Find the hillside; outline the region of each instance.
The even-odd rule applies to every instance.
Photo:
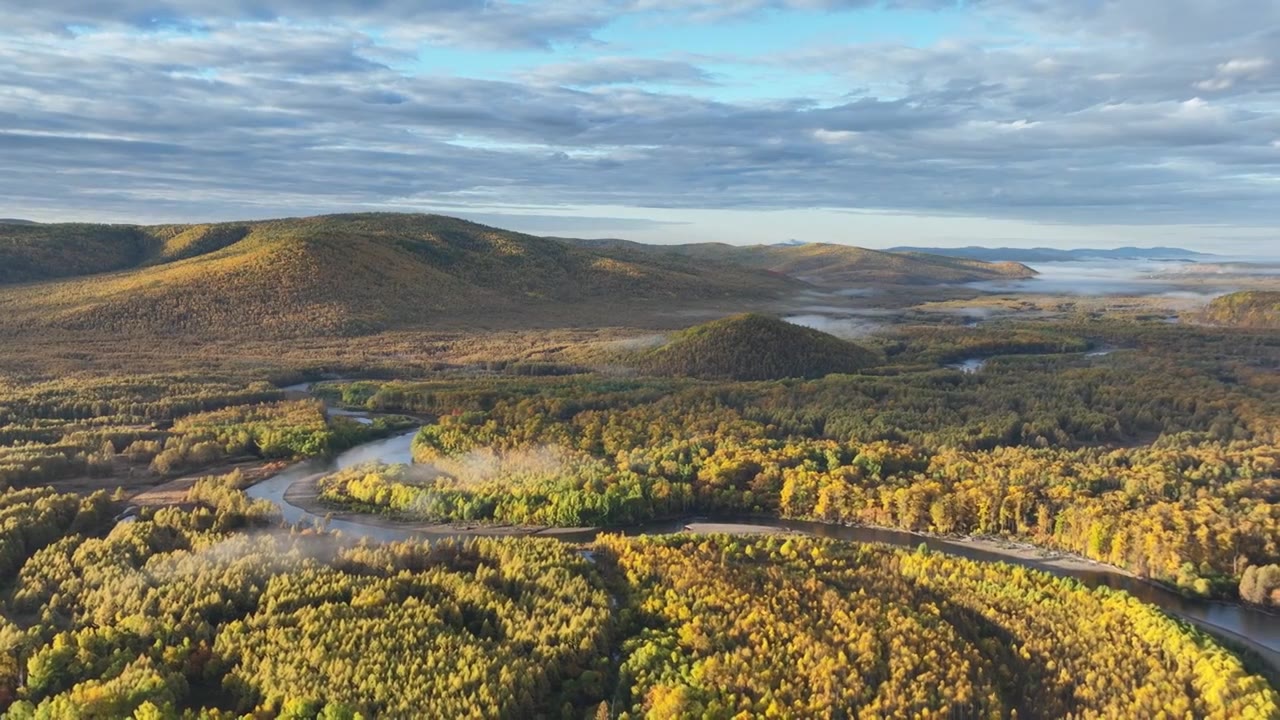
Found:
[[[121,334],[192,333],[207,335],[245,334],[267,336],[357,332],[426,325],[445,317],[455,319],[555,305],[605,306],[592,300],[629,301],[768,297],[791,288],[789,281],[742,268],[707,270],[670,258],[615,256],[549,239],[505,231],[447,217],[424,215],[366,214],[192,226],[115,226],[45,225],[0,230],[6,282],[18,284],[0,288],[0,329],[19,333],[48,328]]]
[[[761,267],[819,284],[881,283],[912,285],[921,284],[960,283],[1001,279],[1019,279],[1035,276],[1034,271],[1018,263],[995,263],[917,253],[893,253],[837,244],[814,243],[797,246],[772,246],[761,250]]]
[[[1040,247],[1034,248],[1019,248],[970,246],[958,248],[914,247],[903,246],[889,249],[893,252],[923,253],[995,262],[1003,261],[1024,262],[1063,262],[1106,259],[1127,260],[1190,260],[1216,257],[1212,255],[1180,248],[1159,246],[1147,248],[1138,247],[1061,249]]]
[[[1211,323],[1242,327],[1280,329],[1280,291],[1243,291],[1230,294],[1214,299],[1204,311],[1204,319]]]
[[[656,374],[716,379],[761,380],[797,377],[813,378],[835,373],[855,372],[874,364],[877,358],[871,351],[823,332],[791,324],[776,318],[758,314],[742,314],[692,327],[677,334],[665,345],[641,354],[637,361],[641,369]]]
[[[1034,270],[1015,262],[990,263],[978,260],[913,252],[906,253],[873,250],[842,244],[820,243],[738,246],[721,243],[703,243],[676,245],[651,245],[621,240],[570,240],[579,246],[647,257],[659,256],[678,257],[705,263],[761,269],[818,285],[883,284],[916,285],[975,282],[988,280],[1029,278],[1035,275]]]
[[[0,224],[0,284],[28,282],[114,271],[137,266],[150,257],[157,242],[143,229],[136,226],[80,224],[43,225],[39,224],[4,222]]]

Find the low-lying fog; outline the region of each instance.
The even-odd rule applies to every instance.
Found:
[[[1091,297],[1137,297],[1157,299],[1169,311],[1178,312],[1198,309],[1216,297],[1248,287],[1258,287],[1265,277],[1274,277],[1280,287],[1280,262],[1270,259],[1232,257],[1206,262],[1154,260],[1087,260],[1029,263],[1040,275],[1030,279],[971,283],[962,286],[985,293]],[[894,309],[869,307],[877,293],[873,288],[854,287],[838,290],[802,291],[782,318],[791,323],[820,330],[847,339],[859,339],[875,333],[909,314],[922,312],[951,315],[972,326],[1002,316],[1042,312],[1034,304],[1024,303],[1025,307],[992,307],[979,300],[972,306],[957,304],[954,300],[946,305]]]
[[[838,313],[828,314],[814,312],[783,316],[783,320],[790,323],[822,331],[844,339],[855,339],[865,337],[884,327],[883,323],[846,315],[847,311],[840,310]]]
[[[1231,282],[1231,276],[1274,276],[1280,279],[1280,265],[1272,261],[1251,261],[1246,258],[1230,258],[1230,262],[1201,263],[1197,262],[1141,260],[1096,260],[1028,263],[1039,275],[1031,279],[970,283],[969,287],[989,292],[1006,292],[1098,296],[1118,295],[1133,296],[1165,296],[1177,299],[1196,299],[1206,301],[1241,288]],[[1216,277],[1221,277],[1221,284],[1213,282]]]

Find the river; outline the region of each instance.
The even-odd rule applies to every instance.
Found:
[[[781,529],[829,538],[910,548],[924,544],[934,551],[982,562],[1007,562],[1045,571],[1061,577],[1072,577],[1089,587],[1108,587],[1122,590],[1169,613],[1189,621],[1222,638],[1249,647],[1280,672],[1280,617],[1236,604],[1191,599],[1145,581],[1098,565],[1097,569],[1066,568],[1031,559],[1013,557],[960,540],[939,539],[904,531],[772,518],[716,516],[684,518],[622,528],[601,529],[593,528],[556,533],[552,536],[568,542],[589,542],[603,532],[636,535],[678,533],[691,523],[709,521],[747,524],[763,530]],[[247,489],[249,497],[269,500],[280,508],[287,523],[322,524],[326,519],[286,500],[286,494],[294,484],[327,473],[375,461],[390,464],[411,463],[411,442],[417,430],[360,445],[331,458],[302,461]],[[374,517],[368,522],[334,517],[327,522],[327,528],[355,537],[365,537],[384,542],[416,538],[429,540],[490,534],[483,531],[427,532],[407,524],[399,526]],[[492,535],[511,535],[508,529]]]

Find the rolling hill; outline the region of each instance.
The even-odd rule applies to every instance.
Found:
[[[761,252],[762,257],[757,266],[819,284],[885,283],[911,285],[920,284],[962,283],[988,280],[1029,278],[1035,275],[1034,271],[1018,263],[995,263],[917,253],[894,253],[836,244],[811,243],[797,246],[770,246]]]
[[[1138,247],[1061,249],[1040,247],[1034,248],[1020,248],[969,246],[958,248],[910,247],[903,246],[889,249],[893,252],[922,253],[972,259],[993,262],[1005,261],[1022,262],[1063,262],[1108,259],[1113,260],[1188,260],[1209,259],[1216,256],[1180,248],[1159,246],[1147,248]]]
[[[110,226],[68,225],[8,226],[0,229],[0,267],[7,268],[0,285],[0,329],[20,333],[49,328],[115,334],[288,335],[357,333],[390,328],[424,326],[446,317],[456,319],[560,305],[592,306],[650,300],[680,301],[769,297],[793,289],[797,283],[746,268],[703,269],[674,258],[622,256],[436,215],[365,214],[191,226]]]
[[[151,256],[156,241],[141,228],[133,226],[78,224],[45,225],[28,223],[0,222],[0,284],[27,282],[113,271],[137,266]]]
[[[1280,329],[1280,291],[1244,291],[1233,293],[1214,299],[1203,312],[1204,319],[1215,324],[1254,328]]]
[[[745,247],[714,243],[663,247],[622,241],[568,240],[527,235],[442,216],[376,213],[189,225],[0,224],[0,333],[13,337],[49,331],[112,336],[198,335],[207,337],[341,335],[509,318],[568,318],[568,322],[617,322],[634,308],[679,308],[689,303],[722,302],[725,311],[755,307],[812,285],[846,288],[852,285],[957,283],[1032,275],[1033,271],[1017,263],[998,264],[921,254],[899,254],[821,243]]]
[[[678,333],[665,345],[639,354],[635,361],[639,368],[649,373],[710,379],[765,380],[797,377],[810,378],[836,373],[856,372],[877,363],[877,356],[870,350],[820,331],[795,325],[773,317],[759,314],[742,314],[692,327]]]
[[[678,245],[650,245],[621,240],[568,240],[582,247],[649,257],[658,256],[677,257],[720,266],[734,266],[765,270],[818,285],[846,287],[858,284],[921,285],[1029,278],[1036,274],[1034,270],[1015,262],[992,263],[979,260],[914,252],[888,252],[830,243],[814,243],[738,246],[721,243],[702,243]]]

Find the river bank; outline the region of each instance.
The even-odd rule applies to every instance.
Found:
[[[284,492],[283,499],[291,505],[331,524],[334,520],[344,523],[350,523],[430,537],[470,535],[480,537],[537,536],[555,536],[576,535],[586,532],[598,532],[599,528],[558,528],[542,526],[499,524],[443,523],[428,523],[403,520],[388,516],[332,507],[324,503],[319,496],[319,481],[327,474],[322,472],[304,476],[294,481]]]
[[[855,542],[874,543],[913,549],[922,545],[930,550],[982,562],[1010,563],[1076,580],[1087,586],[1122,590],[1218,637],[1225,645],[1251,653],[1262,661],[1273,677],[1280,677],[1280,617],[1238,604],[1191,598],[1116,567],[1071,554],[1003,538],[968,538],[946,537],[889,528],[844,525],[763,517],[694,516],[617,528],[563,528],[465,523],[408,523],[390,517],[330,508],[318,500],[318,479],[331,472],[374,461],[390,464],[411,464],[414,430],[360,445],[331,458],[318,458],[297,463],[247,489],[249,496],[268,500],[280,507],[285,522],[323,526],[332,531],[383,542],[414,538],[431,540],[468,537],[552,537],[566,542],[591,543],[604,532],[628,535],[664,534],[680,532],[773,533],[800,533]]]
[[[335,511],[319,502],[316,482],[329,472],[367,462],[408,463],[414,431],[368,443],[331,458],[304,461],[246,489],[248,496],[276,503],[286,522],[319,525],[349,535],[383,542],[410,539],[438,540],[447,538],[547,536],[567,542],[590,543],[603,532],[637,535],[683,532],[772,533],[799,533],[849,541],[913,548],[923,545],[930,550],[982,562],[1010,563],[1072,579],[1090,587],[1105,587],[1124,591],[1218,637],[1225,645],[1253,654],[1274,677],[1280,676],[1280,622],[1272,615],[1239,605],[1191,599],[1102,563],[1017,542],[987,538],[965,539],[945,538],[887,528],[848,526],[809,521],[751,517],[691,517],[620,528],[560,528],[466,524],[406,523],[387,517],[347,511]]]
[[[815,526],[842,527],[904,536],[892,544],[905,545],[911,541],[941,543],[953,554],[963,554],[962,550],[975,550],[1020,564],[1057,574],[1079,572],[1105,572],[1137,579],[1136,575],[1124,569],[1077,555],[1004,538],[946,536],[882,526],[850,525],[772,517],[738,516],[717,518],[692,515],[670,520],[657,520],[632,527],[567,527],[473,523],[429,523],[335,507],[320,500],[319,480],[326,474],[322,472],[299,477],[283,490],[282,500],[316,518],[334,520],[426,537],[455,536],[478,536],[495,537],[535,535],[575,539],[608,532],[628,533],[638,528],[671,527],[673,532],[682,531],[705,533],[773,533],[798,532],[813,534]],[[788,523],[802,529],[789,530]]]

